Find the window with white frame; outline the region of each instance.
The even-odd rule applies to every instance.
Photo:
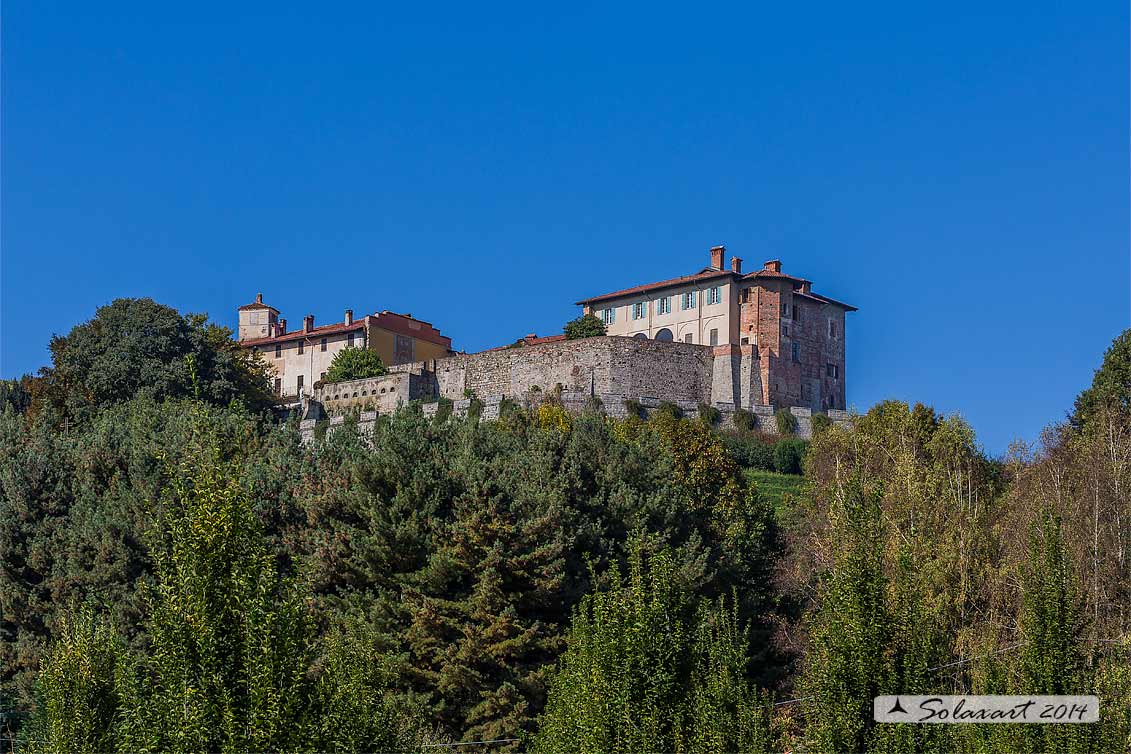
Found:
[[[696,306],[696,291],[692,291],[682,294],[681,299],[681,307],[683,310],[694,309]]]
[[[647,315],[647,303],[642,302],[632,304],[632,316],[633,320],[637,320],[644,319]]]
[[[663,297],[656,300],[656,314],[669,314],[671,311],[671,297]]]
[[[609,308],[602,311],[602,316],[603,322],[607,325],[615,323],[615,308]]]
[[[721,286],[714,286],[708,290],[708,304],[717,304],[721,302]]]

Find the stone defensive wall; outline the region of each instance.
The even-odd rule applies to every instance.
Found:
[[[475,399],[482,403],[482,419],[497,418],[505,399],[522,405],[554,393],[567,410],[578,412],[593,404],[612,417],[624,417],[631,409],[647,414],[665,402],[676,404],[688,416],[697,416],[701,404],[718,410],[722,427],[732,426],[736,409],[753,412],[760,430],[776,433],[775,408],[757,403],[762,395],[758,357],[754,346],[709,346],[609,336],[502,349],[395,366],[383,377],[320,385],[304,406],[301,427],[305,438],[311,437],[320,422],[331,429],[344,421],[344,414],[358,412],[362,429],[371,426],[378,413],[388,413],[411,401],[420,401],[426,414],[435,414],[441,399],[451,400],[454,414],[465,414]],[[812,411],[808,408],[792,407],[800,437],[810,437]],[[828,417],[837,423],[849,423],[848,412],[829,410]]]

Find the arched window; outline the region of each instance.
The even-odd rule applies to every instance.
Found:
[[[632,337],[636,338],[634,339],[647,340],[648,336],[644,333],[638,333]]]
[[[672,342],[674,339],[673,333],[667,328],[663,328],[657,332],[655,336],[655,340],[665,342]]]

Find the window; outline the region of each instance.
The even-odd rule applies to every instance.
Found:
[[[839,367],[837,364],[829,363],[827,366],[827,376],[833,379],[839,379]]]
[[[797,304],[794,304],[793,309],[793,319],[796,323],[800,323],[802,320],[802,309],[804,308]]]
[[[835,320],[830,318],[828,321],[828,337],[833,340],[837,339],[837,328]]]
[[[662,328],[656,333],[655,338],[656,341],[667,342],[673,342],[673,334],[671,330],[667,328]]]
[[[602,311],[602,318],[605,324],[607,325],[615,323],[615,308],[610,308]]]
[[[325,338],[321,338],[320,345],[320,351],[325,352],[327,349],[327,338],[323,337]]]
[[[321,372],[320,375],[320,380],[322,380],[324,381],[326,376],[326,372]]]
[[[784,321],[781,325],[781,337],[784,339],[789,337],[789,331],[788,326]]]
[[[696,307],[696,292],[694,291],[693,291],[682,294],[681,300],[681,308],[684,310],[692,309]]]
[[[276,378],[274,382],[275,384],[275,393],[281,395],[282,391],[282,382],[281,378]]]
[[[793,363],[801,363],[800,352],[800,343],[794,342],[790,345],[792,346],[791,350]]]
[[[718,344],[718,329],[710,329],[710,345],[714,346]]]
[[[656,311],[657,314],[669,314],[671,311],[671,297],[663,297],[657,300]]]
[[[721,286],[716,286],[708,289],[708,304],[717,304],[721,302]]]
[[[647,334],[645,333],[638,333],[633,336],[634,339],[643,340],[647,340],[648,338]]]
[[[300,340],[298,343],[297,353],[301,355],[302,354],[304,353],[305,347],[305,342]]]
[[[348,346],[353,348],[355,341],[355,333],[351,332],[348,335]]]
[[[786,303],[782,305],[782,318],[786,319],[790,318],[790,304]]]
[[[693,343],[693,333],[689,333],[685,335],[684,342],[687,343]]]
[[[647,304],[642,302],[643,303],[634,303],[632,306],[632,316],[633,320],[644,319],[647,315]]]
[[[297,391],[300,395],[303,390],[304,379],[304,375],[297,375]]]
[[[275,355],[274,353],[275,358],[280,358],[281,356],[281,344],[276,344],[275,347]]]

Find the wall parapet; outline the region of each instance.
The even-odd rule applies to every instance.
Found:
[[[505,399],[528,403],[538,395],[557,394],[566,410],[579,413],[597,397],[607,415],[623,418],[635,403],[643,413],[651,413],[663,403],[675,404],[687,416],[697,416],[702,404],[719,411],[721,427],[733,426],[737,411],[751,412],[760,431],[776,434],[775,407],[761,404],[764,395],[757,349],[752,346],[709,346],[611,336],[605,336],[481,352],[395,366],[382,377],[319,386],[303,413],[305,420],[318,420],[322,415],[372,409],[385,414],[414,401],[423,401],[426,413],[435,413],[438,399],[451,400],[455,414],[466,414],[474,397],[482,402],[482,419],[497,418]],[[788,407],[797,422],[799,437],[811,435],[813,410],[808,407]],[[829,410],[828,417],[835,423],[849,423],[849,413]]]

